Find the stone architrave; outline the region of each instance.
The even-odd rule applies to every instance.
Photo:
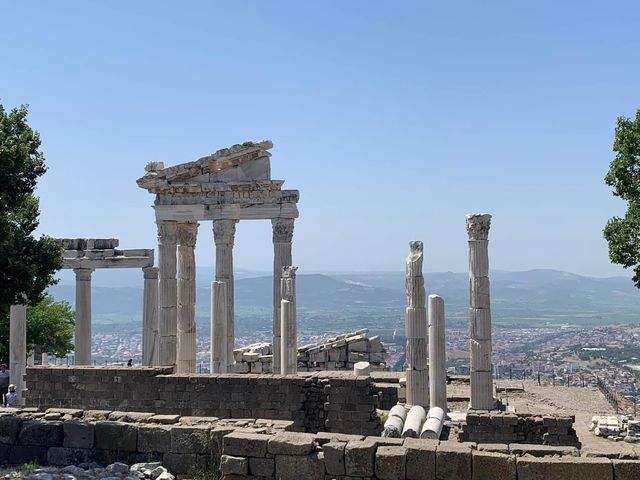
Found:
[[[281,284],[283,267],[292,265],[292,239],[294,227],[294,218],[278,218],[272,220],[272,225],[274,253],[273,313],[273,359],[274,373],[280,373],[281,357],[281,301],[283,297],[281,293]]]
[[[471,389],[470,409],[490,410],[494,407],[492,370],[491,359],[492,350],[491,339],[491,322],[488,247],[488,235],[492,216],[488,214],[467,214],[466,219],[466,226],[468,234],[469,254],[470,341],[471,359],[470,385]]]
[[[75,365],[91,365],[92,330],[91,321],[92,312],[91,297],[91,277],[94,270],[89,268],[75,268],[74,272],[76,276],[75,307]]]
[[[158,328],[158,267],[143,267],[144,282],[143,305],[143,313],[142,366],[152,366],[158,364],[158,345],[159,341]]]
[[[446,385],[446,362],[445,339],[445,326],[444,303],[443,299],[437,295],[429,295],[428,299],[429,337],[429,376],[430,408],[438,407],[446,412],[447,408]]]
[[[406,403],[410,406],[420,406],[426,409],[429,405],[429,381],[427,359],[427,320],[426,316],[424,278],[422,273],[423,259],[423,242],[413,240],[410,244],[410,252],[406,261],[406,286],[408,301],[408,305],[406,309],[405,328],[407,341],[406,356]]]
[[[177,266],[177,350],[176,357],[177,373],[196,373],[196,331],[195,316],[196,286],[195,247],[197,235],[198,223],[185,222],[177,225]]]
[[[159,308],[158,315],[159,331],[160,335],[159,342],[159,356],[158,363],[162,366],[174,366],[176,362],[177,324],[177,223],[173,221],[162,221],[157,223],[158,231],[159,290],[158,297]]]
[[[10,356],[9,361],[10,365],[9,372],[10,376],[9,381],[16,386],[16,391],[18,395],[20,404],[22,404],[22,393],[25,387],[24,376],[26,369],[26,305],[15,305],[10,307],[10,330],[9,349]]]
[[[227,311],[226,315],[227,321],[227,360],[230,367],[233,363],[233,352],[235,344],[234,309],[234,286],[233,263],[233,250],[237,220],[217,220],[213,222],[214,240],[216,248],[216,269],[215,280],[226,284],[226,307]]]
[[[295,280],[297,267],[291,266],[284,266],[281,270],[281,293],[282,297],[281,304],[281,323],[280,327],[281,337],[281,364],[280,373],[284,375],[293,374],[297,374],[297,329],[296,306],[296,297]]]
[[[227,329],[228,321],[227,316],[228,310],[226,305],[227,299],[226,286],[226,282],[212,281],[211,316],[211,360],[210,371],[213,373],[227,373],[229,370],[229,362],[227,358],[227,341],[228,343]]]

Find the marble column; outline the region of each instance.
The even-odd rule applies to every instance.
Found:
[[[233,264],[233,249],[235,234],[237,220],[227,219],[222,220],[217,220],[213,221],[214,240],[216,247],[216,281],[225,282],[226,286],[227,334],[227,343],[226,341],[228,367],[232,365],[234,360],[233,353],[235,342],[234,315],[234,287]]]
[[[195,307],[196,295],[195,248],[198,226],[197,222],[178,223],[177,232],[177,274],[178,278],[177,283],[177,373],[196,373],[196,338]]]
[[[143,304],[142,355],[142,365],[147,366],[158,365],[158,345],[159,341],[158,334],[158,267],[143,267],[144,283]]]
[[[490,227],[491,215],[485,214],[467,214],[466,219],[466,226],[468,234],[469,254],[470,341],[471,359],[470,385],[471,389],[470,409],[490,410],[494,408],[492,371],[491,364],[492,347],[491,342],[491,323],[488,248],[488,235]]]
[[[289,266],[282,267],[281,282],[281,293],[282,297],[281,304],[281,343],[280,356],[281,362],[280,369],[280,373],[284,375],[293,374],[297,374],[297,329],[296,306],[296,297],[295,280],[297,267]]]
[[[16,391],[18,395],[20,403],[22,405],[22,393],[25,387],[24,376],[26,369],[26,305],[15,305],[10,307],[10,316],[9,361],[9,372],[10,376],[9,381],[16,386]]]
[[[274,247],[273,300],[273,365],[274,373],[280,373],[281,361],[281,314],[280,310],[282,297],[281,290],[282,268],[286,266],[292,265],[292,240],[294,225],[294,219],[288,218],[277,218],[272,220],[273,241]]]
[[[446,412],[447,408],[446,387],[446,362],[445,339],[445,326],[444,303],[443,299],[437,295],[429,295],[428,299],[429,337],[429,376],[430,408],[438,407]]]
[[[75,306],[75,365],[91,365],[91,348],[92,344],[91,321],[91,275],[94,270],[89,268],[75,268],[74,270],[76,277]]]
[[[426,316],[424,278],[422,273],[423,257],[423,242],[413,240],[410,244],[410,253],[406,261],[406,286],[408,301],[408,305],[406,309],[405,328],[407,341],[406,356],[406,403],[410,406],[419,406],[425,408],[429,406],[429,381],[427,359],[427,320]]]
[[[211,286],[212,290],[211,297],[211,358],[210,371],[213,373],[227,373],[229,370],[229,362],[227,358],[227,344],[228,340],[227,329],[228,322],[227,315],[228,312],[226,303],[227,301],[226,282],[213,281]]]
[[[177,266],[177,223],[173,221],[161,221],[157,223],[158,229],[158,258],[159,264],[158,319],[159,338],[158,347],[158,365],[165,366],[174,366],[176,362],[177,311],[177,282],[176,278]]]

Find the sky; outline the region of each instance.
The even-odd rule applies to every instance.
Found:
[[[613,155],[612,146],[616,117],[633,116],[640,105],[640,38],[637,34],[640,5],[633,1],[440,2],[324,1],[60,1],[28,1],[0,3],[0,102],[7,108],[29,104],[29,124],[40,133],[49,171],[40,181],[41,221],[38,232],[57,237],[117,237],[124,248],[156,248],[153,196],[135,185],[148,160],[179,164],[246,140],[272,139],[272,177],[301,192],[293,243],[293,258],[300,271],[403,270],[409,240],[424,240],[426,271],[464,271],[467,267],[465,213],[491,212],[490,262],[493,269],[518,270],[553,268],[591,276],[613,276],[627,273],[610,262],[601,230],[610,216],[624,214],[625,206],[602,181]],[[238,223],[234,255],[237,268],[268,270],[273,262],[270,221],[245,221]],[[212,224],[203,222],[198,229],[197,264],[214,265]]]

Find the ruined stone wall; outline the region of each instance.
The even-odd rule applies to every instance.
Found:
[[[461,441],[492,443],[519,443],[534,444],[576,446],[581,446],[573,426],[576,417],[571,416],[558,417],[550,415],[536,415],[521,413],[505,413],[501,412],[481,413],[469,411],[459,436]]]
[[[205,375],[171,375],[168,368],[45,367],[27,368],[25,398],[27,406],[44,409],[52,407],[134,411],[193,416],[213,416],[221,418],[248,418],[293,420],[295,429],[302,431],[336,431],[369,435],[381,433],[381,426],[376,413],[379,404],[377,392],[369,376],[358,378],[347,372],[319,372],[302,376],[219,374]]]

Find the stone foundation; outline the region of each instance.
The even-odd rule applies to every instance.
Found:
[[[377,391],[370,377],[356,377],[350,372],[320,372],[298,376],[214,374],[208,375],[171,375],[171,368],[155,367],[142,368],[124,367],[113,368],[91,367],[37,367],[27,368],[25,397],[27,406],[45,409],[53,407],[148,412],[189,416],[213,416],[221,418],[252,418],[292,420],[294,430],[311,432],[330,431],[367,435],[380,434],[381,426],[376,413],[379,403]]]

